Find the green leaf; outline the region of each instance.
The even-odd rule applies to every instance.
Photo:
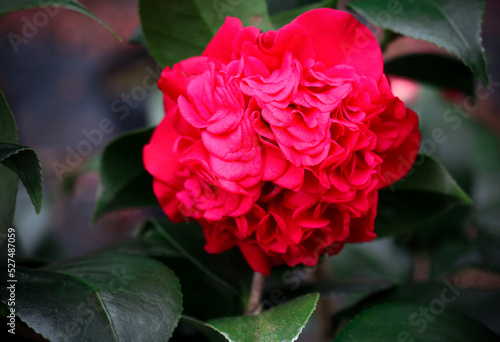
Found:
[[[333,257],[328,260],[337,281],[346,283],[348,282],[352,283],[364,279],[366,283],[372,282],[377,283],[396,283],[408,280],[410,274],[413,266],[413,256],[406,250],[395,245],[394,239],[386,238],[379,238],[367,244],[346,244],[343,249],[337,256]]]
[[[475,319],[493,329],[498,333],[498,327],[495,322],[499,315],[498,305],[496,305],[500,299],[500,291],[496,290],[480,290],[457,284],[445,280],[441,282],[436,282],[404,283],[394,287],[388,291],[384,291],[370,295],[354,306],[340,313],[339,316],[345,319],[352,319],[366,310],[375,306],[389,303],[408,302],[420,303],[424,307],[428,306],[433,301],[437,301],[443,298],[446,300],[446,308],[454,309]]]
[[[481,42],[481,26],[485,0],[400,0],[396,2],[389,0],[374,1],[370,0],[356,0],[346,5],[365,17],[374,24],[393,31],[416,39],[425,40],[444,48],[461,59],[476,75],[487,88],[489,81],[483,49]]]
[[[163,225],[159,222],[150,218],[150,222],[160,236],[166,240],[170,246],[186,258],[202,272],[204,273],[220,286],[238,296],[238,291],[209,268],[202,260],[206,260],[206,253],[203,249],[204,239],[202,244],[196,243],[202,241],[195,239],[196,235],[190,233],[191,229],[187,228],[186,224],[176,225]],[[201,227],[197,226],[193,228],[201,232]]]
[[[51,341],[67,340],[74,341],[166,341],[172,333],[181,315],[182,307],[181,291],[178,280],[171,270],[155,260],[138,255],[110,252],[101,252],[89,256],[37,269],[16,268],[16,315],[36,331]],[[0,293],[2,300],[8,304],[9,291],[6,286],[2,286]]]
[[[18,180],[18,176],[5,166],[0,164],[0,246],[3,245],[7,235],[7,229],[11,227],[14,215]],[[11,111],[2,91],[0,91],[0,136],[1,142],[6,143],[17,144],[18,142],[17,127]]]
[[[427,192],[446,195],[455,197],[461,204],[469,205],[473,204],[468,195],[463,191],[444,167],[434,158],[428,155],[423,154],[419,154],[412,168],[405,177],[395,184],[394,187],[396,190],[417,191]]]
[[[210,326],[201,321],[189,316],[183,315],[180,320],[179,324],[185,325],[190,327],[196,330],[204,336],[211,342],[223,342],[227,341],[219,332]]]
[[[0,163],[6,166],[16,173],[23,183],[27,190],[37,213],[39,213],[42,205],[42,180],[41,167],[35,151],[27,147],[14,144],[0,143]]]
[[[384,66],[385,73],[405,77],[435,86],[443,88],[455,89],[461,91],[467,95],[474,96],[475,92],[474,85],[474,79],[470,69],[465,66],[458,60],[444,55],[430,54],[412,54],[393,59],[386,62]]]
[[[207,260],[216,259],[217,265],[228,270],[235,280],[238,274],[238,268],[232,264],[224,263],[223,255],[211,255],[203,251],[204,238],[201,227],[193,225],[179,224],[173,227],[171,233],[177,244],[181,244],[186,253],[182,253],[157,233],[150,221],[141,229],[141,234],[136,238],[106,246],[105,251],[119,252],[131,254],[137,254],[153,258],[167,265],[176,275],[183,291],[183,313],[204,320],[239,314],[243,311],[243,302],[234,288],[222,285],[197,267],[186,257],[187,253],[196,256],[208,268],[209,272],[217,274],[217,269],[213,269]],[[249,279],[245,284],[250,283]]]
[[[134,238],[117,243],[109,245],[104,249],[107,250],[131,254],[137,254],[153,258],[183,258],[185,257],[181,254],[174,248],[163,240],[160,240],[148,238]]]
[[[145,169],[142,160],[142,147],[148,143],[153,130],[152,128],[147,128],[122,135],[111,142],[105,149],[102,156],[100,175],[102,191],[99,197],[94,214],[94,220],[107,213],[117,210],[136,207],[147,207],[159,205],[153,192],[152,185],[152,177]]]
[[[209,254],[204,250],[205,240],[202,228],[195,222],[172,224],[171,222],[150,220],[144,225],[139,234],[139,239],[153,241],[165,245],[164,249],[179,254],[174,257],[149,253],[147,254],[163,261],[173,270],[179,279],[184,293],[184,314],[204,320],[212,319],[227,316],[237,315],[244,311],[244,300],[240,293],[251,281],[252,271],[237,248],[220,254]]]
[[[258,315],[223,318],[207,322],[207,324],[217,330],[231,342],[250,342],[255,341],[282,342],[295,341],[305,326],[316,306],[319,296],[316,292],[289,301]]]
[[[282,12],[271,16],[271,21],[273,28],[277,29],[291,22],[298,16],[310,10],[321,8],[336,8],[338,0],[326,0],[297,8]]]
[[[122,38],[108,25],[96,16],[91,12],[83,5],[76,0],[49,0],[45,1],[35,0],[18,0],[14,1],[10,0],[0,0],[0,16],[5,15],[9,13],[21,10],[26,10],[34,8],[47,7],[61,7],[66,8],[85,15],[91,18],[99,23],[103,26],[109,31],[118,39],[122,42]]]
[[[445,303],[441,300],[442,305],[435,304],[426,306],[413,303],[391,303],[374,307],[365,311],[349,323],[336,338],[335,342],[374,341],[410,341],[417,342],[440,341],[444,342],[499,341],[499,337],[483,325],[468,317],[450,309],[444,308]]]
[[[420,153],[413,167],[404,178],[379,192],[379,201],[375,226],[375,230],[378,237],[397,234],[416,227],[437,217],[457,205],[468,205],[472,204],[471,200],[442,165],[438,161],[431,157]]]
[[[270,22],[266,4],[264,0],[249,1],[245,0],[226,1],[222,0],[207,1],[203,0],[171,0],[167,1],[147,0],[140,0],[139,9],[142,27],[149,51],[158,63],[162,66],[172,65],[186,58],[201,55],[206,46],[224,22],[226,16],[237,17],[241,19],[244,26],[253,25],[265,30],[270,29]]]

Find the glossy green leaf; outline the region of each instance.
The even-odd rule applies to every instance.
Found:
[[[0,164],[0,245],[2,245],[6,238],[7,230],[11,226],[14,214],[17,190],[18,178],[16,174],[6,166]],[[2,91],[0,91],[0,142],[4,143],[17,144],[18,142],[17,127],[8,104]]]
[[[384,65],[384,69],[386,74],[399,76],[411,79],[431,85],[447,89],[455,89],[473,97],[475,92],[474,85],[474,78],[469,68],[458,60],[444,55],[430,54],[413,54],[400,57],[387,61]]]
[[[390,303],[374,307],[365,311],[351,321],[334,340],[338,342],[381,341],[407,341],[420,342],[439,341],[444,342],[499,341],[499,337],[483,325],[472,319],[451,309],[447,309],[442,301],[443,305],[439,304],[425,306],[421,304],[411,303]]]
[[[149,142],[153,129],[148,128],[125,134],[112,141],[105,149],[102,156],[100,173],[101,181],[101,193],[94,214],[94,219],[112,211],[136,207],[148,207],[158,205],[157,200],[153,192],[152,185],[152,178],[149,173],[145,170],[142,159],[142,148]]]
[[[223,318],[207,322],[207,324],[215,329],[225,336],[228,341],[233,342],[251,342],[255,341],[282,342],[295,341],[305,326],[316,306],[319,296],[318,294],[310,294],[291,300],[262,313],[254,316],[244,316]]]
[[[224,1],[220,0],[209,1],[203,0],[171,0],[167,1],[147,0],[140,0],[139,7],[142,27],[149,51],[158,63],[164,67],[178,62],[187,58],[200,55],[214,35],[219,29],[227,16],[237,17],[241,19],[244,26],[253,25],[265,30],[270,29],[270,22],[266,4],[264,0],[249,1],[245,0]]]
[[[0,163],[12,170],[21,180],[26,188],[37,213],[39,213],[42,205],[42,181],[41,166],[35,151],[27,147],[15,144],[1,143],[0,141]]]
[[[489,81],[483,49],[481,42],[481,27],[485,0],[401,0],[397,1],[387,0],[376,1],[370,0],[357,0],[348,3],[348,6],[375,24],[384,28],[416,39],[425,40],[444,48],[461,59],[478,77],[484,85],[488,85]]]
[[[85,15],[91,18],[99,23],[112,33],[116,37],[121,41],[121,37],[108,25],[96,16],[91,12],[86,7],[76,0],[14,0],[16,1],[8,0],[0,0],[0,16],[13,12],[21,10],[26,10],[34,8],[47,7],[60,7],[70,9],[74,11]]]
[[[416,227],[437,217],[457,205],[468,205],[472,204],[471,200],[442,165],[438,161],[431,157],[420,153],[413,167],[404,178],[379,192],[379,201],[375,226],[375,231],[379,237],[397,234]]]
[[[271,21],[273,28],[277,29],[289,23],[293,20],[298,16],[310,10],[321,8],[336,8],[338,0],[323,0],[325,1],[318,2],[304,6],[281,12],[271,16]]]
[[[112,252],[101,252],[89,256],[37,269],[16,268],[16,315],[37,332],[52,341],[166,341],[172,333],[181,315],[182,307],[181,289],[177,278],[171,270],[159,262],[143,256]],[[8,286],[2,286],[0,294],[5,303],[9,295]]]

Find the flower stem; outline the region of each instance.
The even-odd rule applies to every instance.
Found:
[[[254,272],[252,280],[250,295],[244,315],[255,315],[259,314],[262,310],[261,301],[263,290],[265,279],[265,275],[258,272]]]
[[[330,297],[320,297],[317,303],[316,310],[318,325],[317,331],[321,341],[326,341],[330,340],[334,332],[331,318],[335,312],[335,299]],[[332,270],[329,263],[325,262],[319,262],[316,266],[316,268],[312,275],[312,280],[316,282],[321,282],[333,278]]]

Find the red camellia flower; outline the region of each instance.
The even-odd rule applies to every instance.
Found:
[[[243,27],[239,19],[228,17],[201,56],[188,59],[164,70],[158,84],[164,95],[165,117],[154,132],[150,142],[144,149],[144,165],[154,178],[154,191],[165,212],[172,221],[197,220],[203,227],[207,243],[205,249],[211,253],[219,253],[238,245],[252,269],[268,275],[273,265],[315,265],[320,255],[337,253],[345,243],[369,241],[375,237],[374,226],[379,190],[403,177],[415,160],[420,144],[417,115],[393,95],[383,71],[382,55],[376,40],[368,29],[347,13],[330,9],[320,9],[307,12],[277,31],[262,32],[254,27]]]

